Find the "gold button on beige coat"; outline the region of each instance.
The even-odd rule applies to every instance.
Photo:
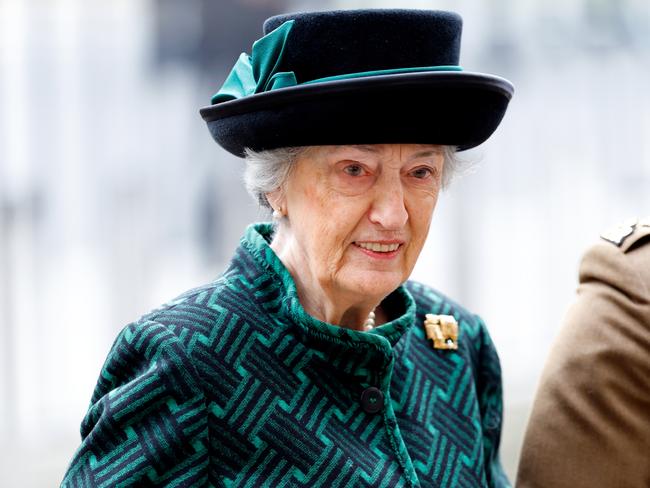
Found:
[[[621,488],[650,487],[650,219],[626,223],[603,235],[603,239],[586,253],[580,267],[577,299],[569,311],[544,369],[530,418],[521,455],[517,483],[517,488]]]

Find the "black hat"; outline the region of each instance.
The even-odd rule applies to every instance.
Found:
[[[242,54],[220,91],[212,97],[212,105],[199,110],[214,139],[229,152],[242,157],[246,147],[257,151],[286,147],[339,144],[413,143],[451,145],[461,150],[479,145],[493,133],[502,119],[514,89],[510,82],[497,76],[463,71],[459,64],[462,19],[452,12],[413,10],[349,10],[290,14],[272,17],[264,23],[264,37],[254,43],[251,56]]]

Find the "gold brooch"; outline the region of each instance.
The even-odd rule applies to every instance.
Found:
[[[458,349],[458,324],[455,318],[449,315],[442,315],[426,314],[424,324],[428,339],[433,339],[433,347],[437,349],[454,350]]]

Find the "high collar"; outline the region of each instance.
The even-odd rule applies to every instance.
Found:
[[[294,332],[300,340],[323,352],[334,353],[339,356],[347,350],[354,350],[357,356],[361,350],[367,351],[368,355],[384,363],[390,361],[392,349],[414,322],[416,308],[414,300],[404,286],[400,286],[382,301],[394,318],[389,322],[376,327],[370,331],[357,331],[320,321],[306,312],[299,300],[296,284],[290,273],[269,245],[275,228],[269,223],[250,224],[241,241],[241,248],[252,257],[262,272],[270,275],[269,283],[280,286],[279,295],[280,305],[269,311],[282,323],[290,322]],[[257,277],[261,284],[265,281]],[[237,266],[237,261],[232,264]]]

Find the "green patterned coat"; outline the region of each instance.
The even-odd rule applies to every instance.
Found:
[[[268,245],[273,227],[260,223],[248,229],[227,271],[217,281],[189,292],[125,328],[117,338],[103,368],[81,429],[82,443],[68,469],[62,487],[170,486],[207,486],[412,487],[509,487],[498,459],[502,412],[501,376],[498,358],[483,321],[429,288],[411,281],[388,296],[381,305],[396,319],[365,333],[325,324],[304,313],[292,277]],[[422,326],[425,313],[454,315],[459,324],[458,351],[434,349]]]

